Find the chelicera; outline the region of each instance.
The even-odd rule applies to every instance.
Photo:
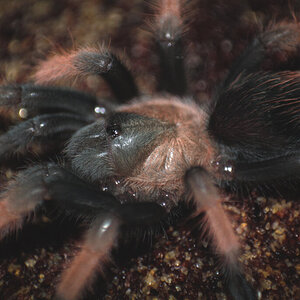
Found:
[[[204,214],[201,221],[216,253],[223,261],[222,269],[227,286],[234,299],[256,299],[257,293],[246,280],[238,259],[240,248],[238,239],[222,206],[223,197],[219,190],[225,186],[234,188],[239,185],[259,186],[272,185],[283,179],[290,179],[298,174],[299,118],[299,72],[286,70],[274,72],[263,69],[263,62],[275,44],[287,61],[299,48],[300,31],[297,23],[283,23],[268,29],[252,42],[235,64],[217,90],[209,105],[201,106],[188,94],[185,72],[182,37],[184,28],[180,2],[164,0],[158,6],[155,26],[161,69],[159,92],[149,95],[141,95],[133,77],[120,58],[107,49],[84,48],[62,55],[55,55],[40,65],[35,77],[37,85],[1,86],[1,100],[2,112],[17,113],[25,120],[10,129],[0,137],[0,158],[4,160],[14,154],[26,156],[32,151],[38,154],[41,150],[40,145],[60,148],[65,144],[62,154],[63,161],[37,163],[20,172],[1,195],[0,227],[2,236],[22,225],[23,221],[39,207],[50,202],[71,213],[89,220],[89,228],[82,242],[82,248],[69,268],[64,271],[57,289],[57,299],[79,299],[97,270],[102,269],[117,241],[123,225],[142,226],[167,226],[174,209],[181,203],[193,206],[192,219]],[[94,115],[101,111],[98,100],[94,97],[74,90],[41,85],[67,77],[72,77],[84,74],[103,75],[120,104],[100,118]]]

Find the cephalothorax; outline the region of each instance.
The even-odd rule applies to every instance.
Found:
[[[181,101],[175,97],[167,98],[153,98],[122,106],[106,120],[100,120],[78,131],[70,141],[66,149],[67,155],[71,160],[72,167],[84,177],[94,181],[112,177],[121,181],[120,187],[121,191],[114,190],[114,194],[124,194],[124,189],[130,191],[138,201],[166,201],[165,194],[169,195],[166,206],[177,204],[184,191],[184,185],[183,181],[186,170],[196,165],[205,165],[209,170],[214,157],[214,149],[205,131],[208,115],[190,100]]]
[[[161,69],[158,92],[153,95],[141,96],[131,74],[116,55],[106,49],[85,48],[63,55],[56,55],[41,64],[35,76],[37,85],[4,86],[0,88],[1,113],[18,114],[24,121],[16,125],[0,136],[0,161],[15,153],[26,156],[29,152],[42,153],[45,146],[61,154],[63,160],[35,164],[20,172],[1,195],[0,210],[0,232],[3,237],[11,230],[21,226],[25,218],[39,206],[51,201],[58,207],[88,220],[91,224],[82,244],[82,248],[72,265],[63,274],[56,293],[59,299],[79,299],[84,289],[100,266],[101,270],[117,240],[122,225],[153,226],[164,224],[172,217],[172,210],[180,203],[193,202],[194,211],[192,218],[205,214],[202,219],[215,251],[223,260],[224,273],[229,290],[234,299],[255,299],[257,294],[245,279],[238,258],[240,245],[222,205],[222,197],[217,187],[245,185],[256,186],[272,186],[282,179],[291,179],[299,174],[300,118],[299,114],[300,78],[298,71],[287,71],[273,72],[262,67],[274,44],[287,62],[300,46],[300,28],[298,24],[282,23],[264,32],[253,42],[236,63],[216,92],[211,104],[201,107],[188,94],[185,74],[182,35],[184,30],[179,1],[162,0],[158,7],[155,26]],[[40,85],[66,77],[71,77],[85,74],[100,75],[107,81],[120,105],[105,115],[94,116],[101,111],[98,99],[77,91]]]

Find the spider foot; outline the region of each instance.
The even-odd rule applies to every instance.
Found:
[[[257,298],[256,293],[252,286],[249,284],[245,278],[244,274],[239,270],[241,269],[237,269],[235,270],[231,270],[228,272],[226,272],[226,282],[228,289],[232,296],[234,300],[256,300]]]

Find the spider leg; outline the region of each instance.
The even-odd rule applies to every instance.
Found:
[[[96,216],[99,211],[107,210],[108,211],[114,210],[119,204],[113,196],[107,193],[101,192],[90,187],[83,181],[75,175],[69,172],[60,166],[53,163],[49,163],[45,165],[39,165],[32,167],[20,172],[15,179],[8,186],[5,192],[0,195],[0,236],[3,237],[10,232],[20,227],[25,219],[40,206],[49,204],[49,201],[56,204],[60,208],[71,214],[75,213],[79,216],[86,217]]]
[[[168,215],[160,205],[151,202],[131,203],[120,204],[111,194],[99,191],[90,186],[78,177],[61,167],[53,163],[29,168],[19,174],[17,178],[10,185],[5,193],[1,195],[0,208],[0,232],[2,237],[21,226],[25,218],[42,205],[53,204],[70,214],[86,218],[92,222],[82,244],[81,249],[69,268],[63,273],[61,282],[57,290],[57,299],[71,300],[79,298],[87,283],[91,282],[96,271],[103,271],[104,263],[110,260],[110,253],[119,233],[121,224],[142,224],[153,225],[158,223]]]
[[[148,202],[140,203],[126,203],[117,207],[113,215],[111,214],[98,215],[96,219],[91,226],[80,246],[81,249],[79,253],[74,259],[70,267],[62,274],[62,278],[57,290],[57,294],[55,300],[74,300],[80,298],[84,289],[88,283],[91,284],[94,274],[98,272],[104,274],[104,265],[111,260],[110,253],[115,243],[120,232],[120,225],[124,224],[149,225],[153,225],[159,223],[166,215],[165,211],[159,204]]]
[[[128,68],[122,63],[121,59],[110,51],[103,47],[102,49],[90,48],[86,48],[71,52],[64,55],[56,55],[41,63],[35,75],[35,80],[37,84],[43,84],[66,78],[72,78],[79,75],[83,76],[90,75],[100,75],[108,84],[118,100],[122,103],[135,97],[138,95],[138,90],[134,80]]]
[[[62,275],[62,279],[57,289],[55,300],[74,300],[80,297],[85,287],[92,282],[93,277],[97,271],[103,273],[103,268],[106,262],[110,261],[110,253],[116,241],[119,231],[119,220],[111,215],[103,215],[95,220],[86,235],[79,254],[75,257],[70,267],[65,270]]]
[[[160,2],[158,6],[155,21],[153,25],[153,30],[155,33],[155,38],[159,56],[159,60],[161,71],[158,89],[173,94],[181,96],[186,93],[187,88],[184,64],[184,53],[182,36],[184,32],[180,1],[173,1],[165,0]]]
[[[270,58],[271,62],[276,61],[277,65],[286,63],[290,58],[298,54],[300,43],[300,25],[296,23],[285,23],[283,22],[271,27],[256,38],[253,41],[246,49],[236,62],[232,66],[229,73],[226,78],[221,87],[221,89],[229,86],[241,73],[248,74],[262,69],[266,59]],[[275,69],[273,65],[271,69]],[[266,65],[267,69],[270,66]],[[286,71],[289,68],[285,68]]]
[[[257,299],[252,288],[246,280],[241,269],[238,259],[240,248],[237,236],[235,234],[228,217],[222,207],[221,198],[211,178],[203,168],[197,167],[187,170],[186,177],[186,181],[196,206],[195,217],[201,213],[205,213],[204,221],[205,223],[206,231],[210,238],[217,254],[222,257],[224,273],[229,290],[235,300],[244,300]]]
[[[257,161],[253,162],[237,162],[232,165],[232,171],[231,178],[238,181],[245,182],[249,182],[262,183],[270,181],[279,179],[296,178],[300,175],[300,159],[299,154],[295,154],[291,155],[283,156],[273,158],[268,160]],[[228,169],[228,166],[225,168]]]
[[[27,84],[23,85],[16,85],[0,86],[0,113],[2,113],[4,118],[8,114],[12,116],[15,120],[18,117],[22,119],[31,118],[37,115],[41,114],[59,112],[70,112],[76,114],[84,115],[93,117],[95,107],[97,107],[97,99],[94,97],[84,93],[70,89],[55,87],[46,87]]]
[[[0,136],[0,161],[6,158],[8,154],[17,153],[23,153],[29,150],[38,151],[37,147],[33,148],[40,142],[43,142],[43,145],[53,145],[53,140],[48,137],[55,137],[56,144],[53,146],[61,146],[61,143],[57,143],[57,141],[63,142],[67,139],[76,131],[82,127],[92,122],[83,116],[67,113],[58,113],[54,114],[49,114],[41,115],[20,123],[14,126],[4,134]]]

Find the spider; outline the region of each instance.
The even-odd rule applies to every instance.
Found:
[[[180,6],[176,1],[161,1],[155,22],[156,36],[161,68],[159,91],[153,95],[141,96],[133,78],[120,58],[107,49],[86,48],[63,55],[57,55],[42,63],[36,75],[36,84],[44,84],[61,78],[87,74],[99,74],[107,81],[120,105],[102,117],[95,117],[95,113],[103,111],[94,97],[73,90],[37,85],[5,86],[1,88],[3,113],[18,114],[25,121],[17,124],[0,137],[2,162],[13,154],[26,156],[33,152],[39,154],[48,147],[60,150],[65,142],[63,153],[64,161],[38,163],[20,172],[1,196],[1,221],[0,225],[2,236],[21,226],[24,220],[41,205],[56,205],[61,209],[86,219],[89,223],[89,228],[82,243],[82,249],[69,268],[62,275],[62,279],[57,289],[57,299],[79,299],[98,268],[102,269],[125,226],[147,227],[167,225],[178,205],[184,203],[193,205],[194,211],[191,217],[203,225],[216,253],[223,261],[222,267],[228,288],[234,299],[255,299],[257,294],[244,278],[243,269],[238,260],[240,245],[222,205],[223,197],[218,188],[228,186],[234,189],[240,185],[258,186],[272,185],[283,179],[289,179],[297,174],[297,118],[299,73],[291,71],[270,72],[264,70],[262,64],[273,48],[277,47],[282,55],[288,58],[296,52],[299,44],[299,26],[295,24],[280,24],[267,30],[254,40],[233,67],[216,92],[210,105],[198,106],[188,93],[183,58],[182,34],[184,29]]]

